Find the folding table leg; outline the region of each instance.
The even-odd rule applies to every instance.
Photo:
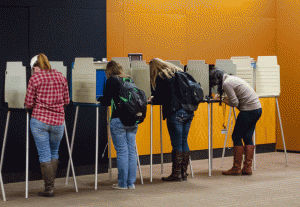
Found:
[[[99,130],[99,107],[96,107],[96,153],[95,157],[96,155],[95,160],[95,190],[97,190],[97,186],[98,170],[98,150],[99,138],[98,134],[99,136],[98,130],[99,132],[98,128]]]
[[[28,190],[29,174],[29,113],[27,110],[26,117],[26,182],[25,197],[28,198]]]
[[[152,182],[153,174],[153,153],[152,149],[153,151],[153,145],[152,147],[153,143],[153,106],[151,103],[151,113],[150,128],[150,182]]]
[[[137,158],[138,167],[141,180],[141,184],[145,184],[143,182],[143,178],[141,168],[139,157],[137,145],[135,142],[135,146]]]
[[[8,111],[7,116],[5,131],[3,140],[3,144],[1,153],[0,170],[0,178],[1,188],[3,199],[3,201],[6,201],[6,198],[4,186],[2,176],[2,169],[4,158],[5,147],[7,138],[8,127],[9,125],[10,115],[10,111]]]
[[[232,106],[231,108],[230,106],[228,120],[226,129],[227,133],[226,132],[224,143],[222,155],[221,166],[222,169],[223,167],[223,159],[225,155],[226,146],[228,134],[229,130],[228,132],[229,128],[229,127],[231,115]]]
[[[72,154],[74,143],[76,129],[77,125],[78,115],[79,109],[79,105],[77,105],[76,108],[75,118],[74,123],[72,136],[71,145],[71,154]],[[69,160],[67,169],[66,180],[66,185],[68,185],[69,174],[70,170],[70,165],[71,163],[69,158]]]
[[[76,192],[78,192],[77,182],[76,179],[74,167],[71,153],[69,142],[67,130],[66,126],[66,122],[65,124],[65,128],[64,126],[66,141],[68,150],[70,162],[71,162],[71,166],[74,182]]]

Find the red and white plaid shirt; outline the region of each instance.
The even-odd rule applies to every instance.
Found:
[[[32,117],[46,124],[53,125],[62,125],[65,119],[64,106],[68,105],[70,101],[69,96],[68,88],[68,84],[66,79],[61,73],[54,69],[48,70],[42,70],[35,66],[34,75],[30,78],[27,90],[25,101],[25,106],[29,109],[33,109]]]

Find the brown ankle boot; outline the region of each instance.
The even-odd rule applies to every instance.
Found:
[[[245,145],[245,156],[244,165],[242,170],[242,174],[245,175],[252,175],[252,161],[253,159],[255,146],[253,145]]]
[[[234,153],[234,157],[233,157],[234,159],[233,166],[230,170],[226,171],[223,171],[222,174],[225,175],[240,175],[242,174],[241,167],[243,158],[244,150],[244,146],[235,146],[233,147]]]
[[[40,164],[41,168],[42,175],[44,182],[45,187],[45,191],[39,192],[38,195],[40,196],[49,197],[53,197],[54,195],[54,181],[55,177],[54,174],[54,170],[52,161],[48,161]]]
[[[182,159],[181,170],[182,179],[183,181],[187,181],[187,174],[188,176],[187,172],[189,163],[190,153],[190,151],[184,151],[182,155]]]
[[[172,171],[171,175],[167,177],[163,177],[162,180],[163,181],[182,181],[181,172],[182,156],[182,152],[180,151],[172,151]]]

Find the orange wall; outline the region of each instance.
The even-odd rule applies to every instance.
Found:
[[[181,60],[182,64],[186,64],[187,60],[196,59],[206,60],[207,63],[214,63],[216,59],[224,59],[232,56],[243,55],[254,57],[265,55],[276,55],[276,40],[275,36],[276,22],[276,0],[262,0],[258,1],[248,0],[228,0],[212,1],[208,0],[204,1],[194,0],[115,0],[107,2],[107,55],[109,60],[113,57],[125,57],[130,53],[140,52],[144,54],[144,59],[148,61],[155,57],[159,57],[166,60]]]
[[[278,48],[278,61],[281,68],[281,96],[279,99],[279,103],[283,126],[287,149],[290,150],[300,151],[300,132],[297,130],[300,126],[299,118],[300,112],[300,104],[298,103],[300,99],[300,92],[299,88],[300,84],[300,68],[299,70],[300,60],[299,56],[300,54],[300,4],[298,1],[278,0],[277,3],[277,31],[276,36]],[[283,149],[279,123],[277,121],[277,140],[279,149]]]

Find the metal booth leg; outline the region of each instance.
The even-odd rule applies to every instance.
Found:
[[[97,190],[97,179],[98,175],[97,177],[98,173],[98,153],[99,135],[98,137],[99,133],[99,107],[96,107],[96,153],[95,157],[96,155],[95,160],[95,190]]]
[[[110,129],[110,123],[109,119],[110,115],[109,107],[107,107],[107,123],[108,139],[108,146],[109,150],[108,148],[109,164],[109,179],[111,182],[112,178],[112,162],[111,153],[112,149],[111,144],[112,146],[112,141]]]
[[[143,182],[143,178],[141,168],[139,157],[137,145],[136,141],[135,143],[135,147],[136,151],[137,159],[138,168],[141,180],[141,184],[145,184]]]
[[[255,172],[256,168],[256,134],[254,129],[253,138],[254,149],[253,162],[253,169]]]
[[[225,155],[225,154],[227,139],[229,131],[229,126],[230,122],[231,114],[232,107],[230,107],[229,112],[228,120],[226,129],[227,133],[226,132],[224,143],[222,155],[221,166],[222,169],[223,167],[223,159]]]
[[[76,108],[75,118],[74,123],[72,136],[71,145],[71,155],[72,153],[74,144],[75,136],[76,129],[78,117],[79,107],[79,105],[77,105]],[[71,163],[70,159],[69,159],[67,171],[66,178],[66,185],[68,185],[68,183],[70,168]]]
[[[153,143],[153,106],[151,103],[151,113],[150,128],[150,182],[152,182],[153,172],[153,150],[152,152],[153,145],[152,147]]]
[[[211,176],[211,124],[210,109],[210,105],[208,102],[208,160],[209,174],[208,172],[209,176]]]
[[[74,182],[76,192],[78,192],[77,182],[76,179],[74,167],[73,163],[72,156],[70,148],[68,135],[67,131],[66,122],[65,124],[65,128],[64,126],[66,141],[68,150],[70,162],[71,162],[71,166]]]
[[[286,148],[284,135],[283,130],[281,118],[279,107],[277,96],[276,98],[275,96],[277,109],[278,115],[278,117],[279,119],[281,132],[283,144],[285,155],[286,163],[286,167],[288,167],[287,155],[287,151]]]
[[[1,189],[2,193],[3,201],[6,201],[6,198],[4,186],[2,176],[2,169],[4,158],[5,147],[7,138],[8,127],[9,125],[10,115],[10,111],[8,111],[7,114],[7,118],[6,123],[4,136],[3,140],[3,144],[1,153],[0,170],[0,179]]]
[[[164,169],[163,152],[163,142],[162,127],[162,107],[160,104],[160,134],[161,150],[161,174],[163,174]]]
[[[28,188],[29,172],[29,113],[27,109],[26,116],[26,178],[24,179],[26,179],[25,198],[28,198]]]

